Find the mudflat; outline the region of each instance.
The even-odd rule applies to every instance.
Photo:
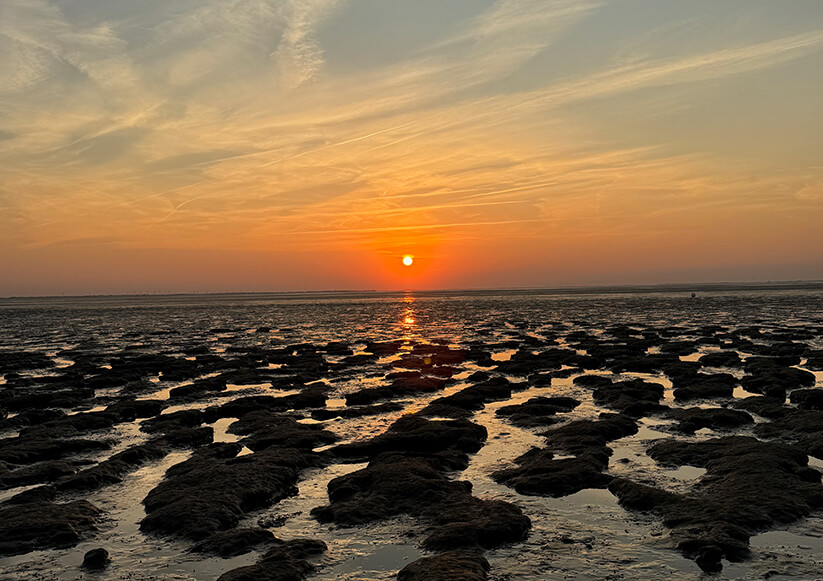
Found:
[[[809,579],[823,562],[823,290],[816,288],[766,288],[714,288],[701,291],[626,289],[595,293],[509,292],[64,298],[0,301],[0,568],[4,579],[76,579],[88,574],[97,579],[343,580],[692,579],[702,572],[721,578]]]

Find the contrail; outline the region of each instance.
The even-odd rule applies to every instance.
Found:
[[[365,135],[354,138],[331,144],[329,144],[288,157],[282,158],[261,164],[259,167],[265,167],[285,161],[302,157],[314,153],[347,144],[364,140],[385,133],[400,129],[415,124],[415,121],[411,121],[400,125],[381,130]]]
[[[288,234],[328,234],[347,233],[370,232],[380,232],[402,230],[419,230],[449,228],[455,227],[474,226],[496,225],[513,224],[535,222],[543,222],[539,219],[527,219],[523,220],[494,221],[488,222],[475,222],[435,224],[412,226],[404,226],[382,227],[327,230],[312,230],[292,232]]]

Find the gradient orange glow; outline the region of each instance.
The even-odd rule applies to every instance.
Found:
[[[453,288],[823,278],[823,146],[819,96],[823,91],[823,4],[815,0],[782,3],[748,0],[678,2],[673,0],[481,0],[357,3],[334,0],[231,3],[170,1],[150,8],[125,0],[98,3],[3,0],[0,14],[0,227],[0,295],[255,290]],[[422,258],[410,269],[397,259],[411,249]]]

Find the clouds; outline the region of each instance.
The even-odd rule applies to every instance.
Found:
[[[314,36],[317,28],[341,2],[337,0],[292,0],[284,4],[286,26],[273,56],[285,86],[291,88],[296,87],[315,78],[323,65],[323,50]]]
[[[423,239],[442,243],[505,237],[525,241],[571,239],[641,231],[667,233],[701,228],[707,209],[730,214],[733,208],[790,231],[789,209],[816,202],[820,169],[797,170],[789,161],[762,163],[775,147],[789,152],[814,143],[820,124],[781,104],[755,100],[744,80],[789,87],[799,94],[820,94],[823,30],[813,29],[820,3],[796,2],[790,10],[768,3],[731,2],[726,8],[700,0],[684,14],[681,4],[664,0],[492,0],[450,3],[448,18],[415,36],[412,26],[427,27],[425,15],[402,24],[391,8],[350,0],[108,0],[3,0],[0,9],[0,192],[10,209],[0,219],[0,230],[14,222],[17,244],[46,245],[93,235],[127,247],[296,249],[307,245],[375,248],[382,252]],[[689,132],[688,127],[720,116],[728,129],[753,123],[751,112],[776,120],[767,127],[792,126],[792,133],[770,128],[771,150],[737,136]],[[370,45],[357,43],[366,25],[385,53],[357,59]],[[774,31],[762,24],[780,16]]]

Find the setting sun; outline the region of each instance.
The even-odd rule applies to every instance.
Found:
[[[414,261],[414,260],[413,256],[409,255],[405,255],[402,259],[402,263],[407,267],[412,265]]]

